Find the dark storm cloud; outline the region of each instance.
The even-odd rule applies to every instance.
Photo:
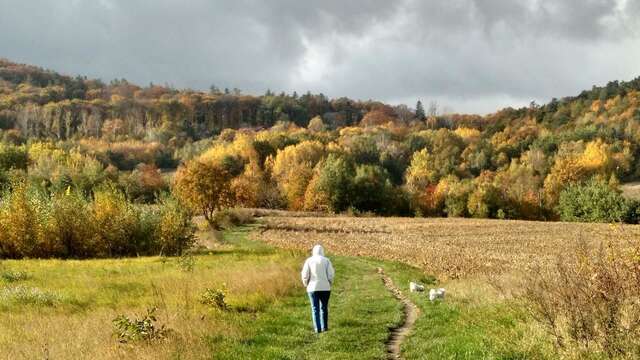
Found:
[[[0,56],[65,72],[109,79],[123,77],[139,83],[166,82],[176,86],[203,89],[214,83],[220,87],[238,87],[249,92],[260,93],[267,89],[291,91],[322,91],[331,96],[345,96],[414,103],[417,98],[449,104],[459,111],[490,111],[500,106],[573,94],[584,88],[613,79],[629,79],[640,74],[640,13],[640,0],[467,0],[429,1],[407,0],[363,0],[310,2],[295,0],[254,1],[158,0],[62,0],[56,1],[0,0]]]

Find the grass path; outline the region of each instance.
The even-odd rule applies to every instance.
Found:
[[[333,255],[329,246],[329,257],[339,265],[337,275],[339,289],[332,299],[342,296],[352,297],[354,289],[341,286],[342,282],[361,274],[350,269],[365,267],[369,274],[373,269],[382,268],[385,274],[397,287],[405,292],[404,296],[416,306],[421,315],[415,319],[412,330],[405,332],[403,340],[398,344],[400,352],[396,348],[386,354],[407,359],[502,359],[508,360],[525,359],[554,359],[551,349],[542,332],[531,326],[526,313],[502,298],[486,283],[486,279],[466,279],[436,285],[448,289],[447,298],[443,301],[430,302],[426,293],[409,293],[408,286],[411,280],[432,287],[436,287],[435,279],[417,268],[400,262],[387,261],[365,257],[349,257]],[[398,302],[387,289],[384,294],[377,294],[379,301],[393,301],[392,311],[394,320],[383,330],[387,340],[389,339],[389,330],[400,327],[403,321],[403,303]],[[383,358],[379,351],[365,355],[354,354],[354,358],[372,359]],[[355,309],[373,304],[356,297],[357,301],[349,307]],[[376,288],[376,283],[368,280],[359,284]],[[331,305],[331,312],[346,311],[348,309],[337,309],[334,301]],[[330,359],[335,358],[329,353],[322,358]],[[306,313],[307,302],[302,301]],[[382,284],[378,273],[377,283]],[[296,247],[294,238],[291,246]],[[323,347],[316,347],[317,350],[322,351]],[[300,356],[300,358],[316,358],[310,357]],[[360,341],[355,336],[353,341]],[[259,235],[253,238],[261,239]]]
[[[330,300],[329,331],[321,334],[314,334],[312,326],[309,305],[304,289],[300,286],[297,293],[278,302],[264,313],[258,314],[253,322],[246,325],[246,336],[238,338],[215,339],[211,344],[213,358],[220,359],[245,358],[249,359],[386,359],[385,343],[389,335],[389,329],[397,326],[402,321],[401,306],[387,291],[376,270],[375,264],[365,259],[342,257],[331,257],[338,275]],[[241,233],[235,240],[231,233],[229,241],[244,241]],[[292,252],[292,256],[299,257],[302,261],[307,254]]]

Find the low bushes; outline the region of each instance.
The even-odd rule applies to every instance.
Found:
[[[157,206],[137,205],[128,201],[124,194],[111,185],[101,187],[95,191],[92,198],[85,196],[81,192],[68,190],[64,192],[49,195],[23,181],[18,181],[0,198],[0,258],[43,258],[54,257],[71,258],[114,257],[161,254],[166,255],[178,255],[193,244],[195,228],[191,222],[191,214],[170,196],[163,196]]]

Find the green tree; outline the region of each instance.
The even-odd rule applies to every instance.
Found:
[[[572,184],[565,188],[560,194],[559,203],[557,207],[561,220],[565,221],[580,222],[618,222],[623,221],[629,210],[629,204],[617,190],[613,188],[605,181],[593,178],[583,183],[578,183]]]
[[[353,195],[353,204],[355,208],[361,211],[368,211],[383,214],[392,212],[394,210],[390,204],[392,196],[393,188],[387,172],[384,168],[376,165],[361,165],[356,168],[356,172],[354,180]]]
[[[310,183],[305,196],[305,208],[310,209],[316,208],[318,204],[326,205],[329,211],[340,212],[345,210],[350,206],[351,202],[353,184],[352,180],[355,174],[354,166],[346,157],[335,154],[330,154],[326,159],[317,165],[314,176]]]
[[[425,110],[423,105],[421,101],[419,99],[416,104],[416,109],[415,114],[416,118],[420,120],[424,120],[426,116]]]

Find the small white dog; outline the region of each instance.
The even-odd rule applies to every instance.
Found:
[[[430,289],[429,294],[429,300],[432,301],[436,300],[437,299],[444,299],[445,295],[446,292],[444,288],[440,288],[438,289]]]
[[[424,286],[414,282],[410,282],[410,291],[413,292],[422,292],[425,290]]]

